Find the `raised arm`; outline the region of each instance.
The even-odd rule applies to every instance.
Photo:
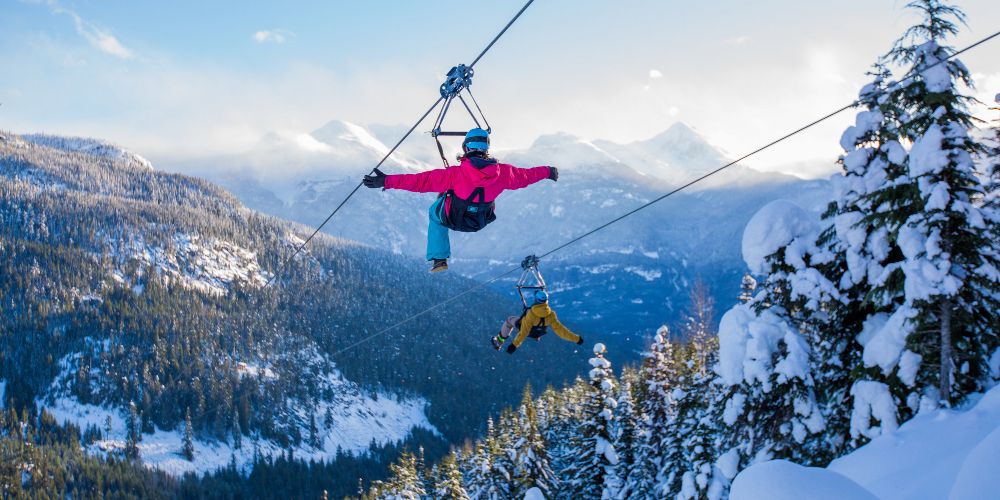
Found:
[[[502,173],[505,189],[513,190],[523,188],[540,181],[550,178],[552,170],[549,166],[542,166],[530,168],[520,168],[505,164],[500,167],[502,168],[506,167]]]
[[[397,189],[420,193],[431,192],[444,192],[452,187],[452,175],[453,169],[449,168],[442,168],[414,174],[398,174],[385,176],[385,189]]]

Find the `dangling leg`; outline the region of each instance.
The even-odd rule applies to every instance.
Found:
[[[510,334],[514,329],[518,320],[518,316],[509,316],[502,325],[498,335],[492,338],[492,343],[495,349],[499,350],[505,341],[509,338]]]
[[[440,197],[434,202],[429,209],[429,214],[428,235],[426,256],[427,260],[435,262],[430,272],[438,272],[447,270],[447,260],[450,256],[450,244],[448,228],[442,225],[438,216],[439,207],[444,202],[444,198]]]

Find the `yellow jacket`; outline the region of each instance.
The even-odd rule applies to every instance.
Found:
[[[556,314],[547,303],[541,303],[533,306],[527,311],[521,322],[518,334],[512,342],[513,347],[519,347],[530,332],[531,328],[540,324],[544,318],[546,326],[551,327],[560,338],[573,342],[578,342],[580,337],[569,330],[558,321]]]

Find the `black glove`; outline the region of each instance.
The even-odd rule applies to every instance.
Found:
[[[374,175],[366,175],[363,180],[364,185],[369,188],[384,188],[387,175],[377,169],[374,170]]]
[[[512,354],[516,351],[517,347],[515,345],[511,344],[507,347],[506,351],[508,354]]]
[[[583,337],[581,335],[576,343],[578,345],[583,345],[584,341]]]
[[[548,178],[554,181],[557,181],[559,176],[558,169],[555,167],[549,167],[549,176]]]

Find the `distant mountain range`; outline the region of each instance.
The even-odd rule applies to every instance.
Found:
[[[759,207],[776,198],[788,198],[817,211],[824,208],[826,181],[806,181],[780,173],[765,173],[737,165],[553,255],[542,267],[555,292],[554,303],[572,323],[586,331],[626,333],[637,339],[663,323],[676,324],[687,303],[688,286],[698,277],[708,284],[721,307],[734,302],[745,266],[739,254],[741,229]],[[600,140],[590,142],[568,134],[542,135],[526,150],[494,152],[500,160],[520,166],[551,165],[561,168],[560,182],[546,181],[526,189],[502,195],[498,202],[498,221],[475,235],[453,234],[453,270],[468,277],[485,278],[516,264],[527,254],[539,254],[730,161],[689,126],[679,122],[651,139],[624,144]],[[368,128],[335,120],[306,137],[278,140],[272,135],[247,154],[217,160],[196,170],[221,184],[252,208],[309,225],[317,225],[385,152],[402,131],[397,127],[375,126]],[[325,229],[328,233],[404,255],[422,257],[426,232],[426,209],[435,196],[393,192],[361,191]],[[439,167],[440,160],[430,138],[416,136],[383,167],[386,172],[409,172]],[[505,282],[496,289],[510,294],[510,282]]]

